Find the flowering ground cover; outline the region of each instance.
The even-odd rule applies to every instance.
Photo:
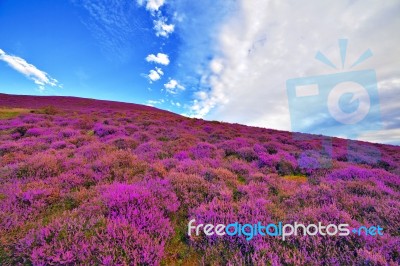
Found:
[[[46,97],[16,96],[0,94],[0,265],[75,265],[227,265],[399,265],[400,258],[400,147],[301,134],[188,118],[146,106],[66,97]],[[290,236],[284,242],[281,238],[256,236],[250,242],[243,237],[187,236],[187,224],[190,219],[196,219],[197,223],[264,222],[347,223],[354,227],[362,225],[381,225],[384,229],[384,236],[351,235],[347,236]]]

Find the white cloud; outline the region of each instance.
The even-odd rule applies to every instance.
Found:
[[[400,36],[397,32],[400,26],[400,19],[397,14],[400,7],[398,1],[387,1],[384,6],[374,1],[329,1],[329,3],[317,1],[296,2],[249,0],[241,0],[238,7],[218,29],[213,29],[210,42],[214,44],[213,51],[214,59],[209,62],[206,71],[200,72],[201,76],[200,91],[196,93],[190,110],[192,116],[286,130],[290,130],[290,121],[289,108],[286,91],[286,79],[336,73],[342,71],[349,71],[349,65],[355,61],[361,53],[370,48],[375,55],[352,70],[375,69],[378,80],[389,80],[400,76]],[[336,65],[341,66],[340,55],[337,41],[341,38],[349,38],[345,70],[332,70],[314,59],[317,50],[325,53]],[[399,103],[395,96],[398,91],[391,90],[391,97],[384,97],[389,90],[383,91],[380,87],[382,109],[390,107],[399,109]],[[197,40],[198,32],[192,32],[193,36],[185,36],[186,40]],[[387,116],[382,119],[393,119],[393,117]]]
[[[175,24],[167,24],[167,17],[163,16],[161,11],[160,8],[165,4],[165,0],[137,0],[137,3],[141,6],[145,5],[146,9],[150,12],[151,16],[155,18],[157,18],[153,20],[154,27],[153,28],[157,37],[161,36],[166,38],[173,32],[175,28]]]
[[[160,99],[158,100],[147,100],[145,104],[149,106],[160,105],[158,104],[162,104],[166,101],[164,99]]]
[[[34,81],[34,83],[38,85],[38,89],[42,92],[45,91],[45,86],[57,87],[55,86],[62,87],[59,85],[57,80],[51,77],[45,72],[37,68],[33,65],[28,63],[22,58],[13,55],[9,55],[5,53],[1,48],[0,50],[0,60],[5,61],[8,65],[28,78]]]
[[[175,102],[172,100],[169,102],[174,106],[178,107],[179,109],[181,106],[182,105],[178,102]]]
[[[168,37],[170,33],[171,34],[174,31],[175,25],[171,24],[167,24],[167,20],[165,17],[161,16],[158,19],[153,21],[154,25],[154,29],[156,32],[156,36]]]
[[[148,62],[152,62],[164,65],[168,65],[170,62],[169,58],[167,54],[159,53],[157,55],[151,54],[146,57],[146,61]]]
[[[137,3],[141,6],[145,5],[146,9],[151,12],[153,12],[157,11],[164,5],[165,1],[166,0],[138,0]]]
[[[215,74],[220,74],[223,69],[223,65],[222,60],[217,58],[218,59],[213,59],[210,64],[210,70]]]
[[[208,94],[204,91],[198,91],[195,93],[195,97],[200,100],[206,100],[208,98]]]
[[[154,70],[150,70],[149,74],[147,76],[151,83],[152,82],[159,80],[164,73],[163,72],[161,69],[156,67]]]
[[[168,83],[164,84],[164,88],[165,87],[167,92],[171,94],[176,94],[180,91],[181,91],[185,90],[184,86],[183,86],[177,81],[173,79],[170,79]]]
[[[400,137],[399,139],[400,133],[400,128],[397,128],[393,129],[388,129],[377,131],[364,133],[359,136],[359,139],[371,142],[379,143],[383,143],[400,145]]]

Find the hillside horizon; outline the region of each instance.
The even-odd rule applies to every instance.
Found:
[[[146,110],[151,110],[176,114],[170,111],[142,104],[127,102],[89,98],[73,96],[66,96],[44,95],[26,95],[12,94],[0,93],[0,106],[19,107],[39,108],[57,104],[59,108],[68,109],[80,107],[92,108],[96,108],[100,107],[100,104],[104,104],[101,107],[119,109],[126,109],[128,108]]]
[[[136,103],[89,98],[75,96],[31,95],[24,95],[0,93],[0,107],[4,106],[18,108],[18,107],[39,108],[55,105],[59,108],[65,109],[82,108],[82,107],[89,108],[107,108],[124,110],[128,109],[145,110],[159,112],[163,112],[190,119],[197,119],[210,122],[215,122],[224,123],[230,125],[239,125],[252,128],[266,129],[295,134],[305,135],[318,137],[323,135],[289,131],[269,128],[263,127],[246,125],[238,123],[232,123],[223,121],[209,120],[189,117],[167,110],[148,105]],[[360,140],[357,140],[331,136],[325,136],[325,137],[369,143],[374,144],[393,146],[398,146],[400,145]]]

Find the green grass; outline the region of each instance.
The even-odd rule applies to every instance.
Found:
[[[172,265],[180,265],[184,266],[189,265],[198,265],[201,260],[201,258],[197,252],[193,248],[188,245],[187,226],[188,217],[186,211],[181,210],[171,215],[171,221],[174,226],[174,234],[172,238],[170,238],[166,244],[165,249],[166,255],[164,259],[162,260],[161,265],[165,266]]]
[[[0,119],[8,119],[16,117],[21,114],[26,113],[28,113],[32,110],[21,108],[16,108],[0,107]]]

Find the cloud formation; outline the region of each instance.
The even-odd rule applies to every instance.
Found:
[[[222,1],[208,0],[196,1],[174,0],[169,3],[168,13],[175,25],[175,29],[176,33],[182,41],[177,48],[177,53],[176,64],[179,68],[176,78],[185,84],[192,84],[195,88],[199,86],[199,82],[205,77],[209,70],[208,67],[209,59],[219,54],[219,47],[218,38],[221,26],[225,24],[232,15],[235,15],[234,11],[238,9],[236,1]]]
[[[145,5],[146,10],[147,10],[151,12],[155,12],[157,11],[164,5],[165,1],[163,0],[138,0],[137,3],[141,6]]]
[[[195,93],[191,108],[191,115],[205,118],[285,130],[291,130],[288,100],[286,92],[286,80],[293,78],[329,74],[345,71],[350,71],[349,66],[369,47],[375,56],[350,70],[376,69],[378,82],[385,82],[392,85],[389,90],[379,86],[383,121],[394,121],[393,115],[399,108],[398,94],[400,88],[392,81],[400,76],[400,37],[397,33],[400,26],[400,19],[398,15],[400,5],[398,1],[386,1],[384,5],[371,1],[334,1],[324,2],[309,0],[304,3],[275,1],[241,0],[237,8],[232,11],[228,20],[223,22],[211,37],[210,41],[214,43],[211,58],[201,72],[199,91]],[[314,59],[316,52],[320,49],[336,65],[342,66],[337,40],[346,37],[349,43],[344,70],[332,70]],[[310,119],[310,128],[316,128],[323,118],[316,116]]]
[[[170,62],[169,58],[167,54],[159,53],[157,55],[151,54],[146,57],[146,61],[148,62],[152,62],[163,65],[168,65]]]
[[[186,90],[185,89],[185,87],[178,83],[180,82],[176,81],[178,80],[170,79],[164,86],[167,92],[171,94],[176,94],[180,91]]]
[[[145,104],[149,106],[153,106],[161,104],[162,104],[166,101],[164,99],[160,99],[158,100],[147,100]]]
[[[157,37],[163,37],[168,38],[170,34],[174,31],[175,25],[173,24],[167,24],[167,17],[163,16],[162,11],[160,10],[163,5],[165,4],[165,0],[136,0],[140,7],[141,6],[145,6],[146,10],[148,10],[153,18],[155,18],[153,21],[154,26],[153,28]]]
[[[22,74],[29,79],[33,80],[36,85],[37,83],[39,91],[44,91],[46,86],[56,87],[56,86],[60,87],[57,80],[53,78],[45,72],[39,69],[22,58],[17,56],[7,54],[0,48],[0,60],[5,62],[11,67],[15,70]]]
[[[156,36],[168,37],[170,33],[171,34],[174,31],[175,25],[171,24],[167,24],[167,18],[160,16],[158,19],[153,21],[154,25],[154,29],[156,32]]]
[[[141,6],[145,5],[146,8],[154,19],[153,20],[154,27],[153,28],[157,37],[163,37],[168,38],[170,34],[174,31],[175,25],[171,24],[167,24],[167,17],[163,16],[161,9],[161,7],[165,4],[165,0],[137,0],[137,3]],[[168,55],[161,53],[157,53],[157,55],[151,54],[146,57],[146,61],[155,63],[167,66],[170,62]],[[159,80],[164,73],[159,67],[154,70],[150,70],[150,73],[146,77],[149,79],[150,83]]]
[[[149,80],[151,84],[153,82],[159,80],[164,73],[163,72],[160,68],[156,67],[154,70],[150,70],[149,75],[148,73],[147,77]]]
[[[399,139],[400,133],[400,128],[396,128],[394,129],[388,129],[371,132],[367,132],[360,135],[360,139],[371,142],[378,143],[383,143],[396,145],[400,145],[400,137]]]

